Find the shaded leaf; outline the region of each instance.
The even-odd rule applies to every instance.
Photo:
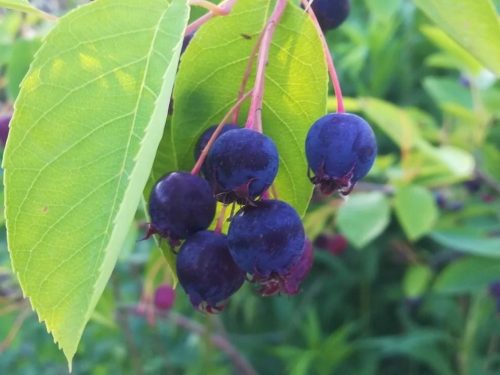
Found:
[[[413,298],[418,297],[425,293],[433,274],[431,269],[426,265],[413,265],[408,268],[405,274],[403,282],[403,288],[405,296],[409,298]]]
[[[456,250],[472,254],[496,257],[500,257],[500,237],[492,237],[485,234],[481,235],[476,233],[467,233],[466,231],[459,229],[454,230],[438,230],[430,233],[431,238],[442,245],[450,248]]]
[[[55,20],[56,17],[46,13],[30,4],[28,0],[0,0],[0,8],[6,8],[24,12],[36,14],[43,16],[45,18]]]
[[[500,260],[482,257],[467,257],[458,260],[447,266],[438,276],[433,286],[433,290],[440,293],[447,293],[452,294],[476,292],[486,288],[492,282],[500,280]]]

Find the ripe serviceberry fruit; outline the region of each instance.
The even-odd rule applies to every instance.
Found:
[[[167,284],[163,284],[156,289],[154,297],[154,304],[157,309],[166,311],[170,309],[173,305],[175,300],[175,291],[171,285]]]
[[[348,16],[350,11],[350,0],[309,0],[311,7],[314,12],[322,30],[325,31],[336,28],[344,22]]]
[[[273,182],[278,170],[279,162],[278,151],[273,141],[268,137],[255,131],[245,128],[228,131],[219,137],[214,143],[207,157],[207,170],[209,180],[214,181],[214,189],[217,199],[225,203],[236,201],[240,203],[247,203],[253,200],[263,193]]]
[[[188,295],[193,306],[203,311],[211,312],[220,311],[224,308],[224,302],[242,286],[246,275],[235,263],[229,252],[226,236],[217,232],[207,231],[201,231],[188,238],[183,244],[177,257],[177,271],[180,284]]]
[[[255,205],[249,205],[243,208],[233,217],[228,230],[228,243],[231,254],[237,265],[253,277],[251,280],[261,285],[263,294],[271,294],[276,285],[281,285],[281,281],[286,278],[292,268],[305,252],[304,246],[305,238],[304,229],[300,217],[293,208],[284,202],[276,200],[255,201]]]
[[[11,120],[11,115],[3,115],[5,116],[0,116],[0,145],[4,147],[6,143],[9,131],[9,124]]]
[[[313,262],[313,250],[312,243],[306,239],[304,243],[303,252],[301,256],[296,261],[285,274],[278,276],[270,277],[257,275],[253,275],[251,281],[259,285],[258,292],[263,296],[271,296],[279,293],[283,293],[289,295],[296,295],[300,290],[300,286],[302,282],[310,272]]]
[[[180,239],[184,239],[198,231],[206,229],[211,223],[215,215],[216,203],[213,193],[208,183],[200,177],[186,172],[172,172],[158,181],[152,190],[149,201],[149,213],[151,220],[150,234],[157,233],[168,239],[174,244]]]
[[[208,143],[212,135],[215,131],[217,127],[217,124],[205,130],[199,138],[194,150],[194,160],[198,160],[203,150]],[[231,130],[239,129],[239,126],[234,124],[225,124],[222,128],[217,138],[218,138],[223,134]],[[210,176],[208,172],[207,163],[204,163],[201,169],[204,176],[209,178]]]
[[[328,194],[337,190],[346,195],[350,193],[357,181],[364,177],[373,165],[377,151],[377,145],[373,131],[368,123],[360,117],[352,114],[343,113],[327,114],[314,123],[308,133],[305,148],[309,167],[314,173],[311,181],[320,188],[321,192]]]

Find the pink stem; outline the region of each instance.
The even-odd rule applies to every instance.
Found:
[[[203,164],[210,149],[218,136],[222,130],[223,126],[225,125],[227,121],[236,109],[252,94],[253,90],[252,90],[243,95],[231,108],[219,124],[214,132],[210,138],[209,141],[201,153],[196,163],[191,172],[192,175],[197,175],[200,171]]]
[[[261,33],[255,45],[250,54],[241,85],[238,94],[238,99],[242,97],[245,91],[252,69],[254,63],[259,49],[262,41],[263,34]],[[238,123],[238,119],[241,106],[236,109],[233,115],[233,123]]]
[[[200,27],[205,23],[211,19],[216,15],[212,12],[209,12],[199,18],[188,25],[185,31],[185,36],[193,33]],[[234,4],[238,0],[224,0],[217,6],[221,11],[226,13],[226,14],[230,12]]]
[[[309,15],[316,29],[321,41],[324,54],[333,86],[337,102],[337,113],[345,113],[343,99],[341,88],[336,71],[332,55],[331,55],[326,39],[312,8],[310,7],[310,3],[306,0],[301,0],[301,1]]]
[[[215,226],[214,232],[218,233],[220,234],[222,230],[224,222],[227,205],[225,204],[223,204],[222,208],[217,220],[216,227]]]
[[[289,0],[278,0],[272,14],[263,31],[262,39],[259,51],[258,63],[255,83],[250,107],[247,121],[245,127],[251,129],[262,132],[262,118],[261,114],[264,94],[265,69],[268,61],[270,46],[274,32]]]
[[[228,14],[229,12],[230,11],[217,5],[207,0],[189,0],[189,5],[192,6],[197,6],[202,7],[206,9],[214,14],[218,16],[223,16]]]

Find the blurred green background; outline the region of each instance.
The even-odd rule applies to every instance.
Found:
[[[445,374],[500,374],[500,146],[500,85],[497,78],[437,27],[408,0],[353,0],[351,15],[342,27],[327,34],[350,111],[360,113],[374,125],[381,152],[371,173],[346,200],[316,195],[304,220],[308,236],[315,244],[315,262],[299,296],[260,298],[248,283],[230,302],[223,314],[208,316],[194,311],[180,288],[172,311],[168,314],[155,311],[150,300],[157,285],[170,281],[163,259],[152,241],[140,241],[145,231],[144,213],[139,211],[113,276],[83,337],[72,369],[75,374],[240,374],[253,371],[260,374]],[[10,267],[3,226],[0,232],[0,374],[67,374],[67,363],[23,297]],[[51,26],[35,16],[0,10],[0,115],[9,113],[20,83],[41,40]],[[32,1],[49,12],[62,14],[83,1]],[[330,110],[336,109],[333,97]]]

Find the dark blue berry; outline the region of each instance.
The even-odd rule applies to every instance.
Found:
[[[263,200],[244,207],[235,215],[230,224],[228,234],[229,249],[237,265],[247,273],[253,276],[254,281],[264,286],[268,283],[272,283],[287,276],[290,270],[305,252],[304,246],[305,238],[304,229],[300,217],[292,207],[284,202],[276,200]]]
[[[205,130],[200,137],[195,147],[194,152],[194,161],[198,160],[203,150],[208,143],[212,135],[215,131],[217,127],[217,124]],[[225,124],[222,128],[219,134],[218,138],[223,134],[231,130],[239,129],[239,126],[234,124]],[[209,178],[210,176],[208,172],[207,163],[204,163],[201,170],[205,177]]]
[[[282,279],[281,286],[279,291],[286,294],[291,295],[297,294],[300,290],[300,286],[310,271],[314,260],[313,255],[313,247],[311,242],[306,239],[304,243],[304,250],[302,255],[294,264],[288,272]]]
[[[156,289],[154,297],[154,304],[157,309],[166,311],[170,309],[173,305],[175,300],[175,291],[171,285],[167,284],[163,284]]]
[[[242,286],[246,275],[235,263],[229,252],[227,239],[226,235],[210,231],[201,231],[188,238],[183,244],[177,257],[177,271],[180,284],[188,295],[193,306],[201,310],[209,312],[220,310],[224,307],[224,302]]]
[[[9,124],[11,120],[11,115],[3,115],[5,116],[0,116],[0,144],[1,146],[5,146],[7,139],[9,131]]]
[[[337,190],[344,194],[348,194],[357,182],[367,174],[374,162],[377,152],[377,145],[373,131],[368,123],[360,117],[352,114],[343,113],[327,114],[314,123],[307,136],[305,148],[309,167],[315,175],[310,179],[323,193],[328,194]]]
[[[151,192],[149,203],[149,213],[151,220],[152,233],[157,233],[173,242],[184,239],[198,231],[206,229],[211,223],[215,215],[216,203],[212,190],[207,181],[198,176],[192,175],[186,172],[172,172],[158,181]]]
[[[206,162],[208,179],[214,182],[214,189],[217,199],[226,203],[237,201],[241,203],[246,203],[253,200],[263,193],[273,182],[278,171],[279,163],[278,151],[273,141],[265,135],[249,129],[238,129],[228,131],[217,139],[210,151]]]
[[[349,0],[317,0],[311,1],[311,7],[314,12],[323,31],[327,31],[338,27],[345,21],[349,14],[350,10],[350,4]]]

